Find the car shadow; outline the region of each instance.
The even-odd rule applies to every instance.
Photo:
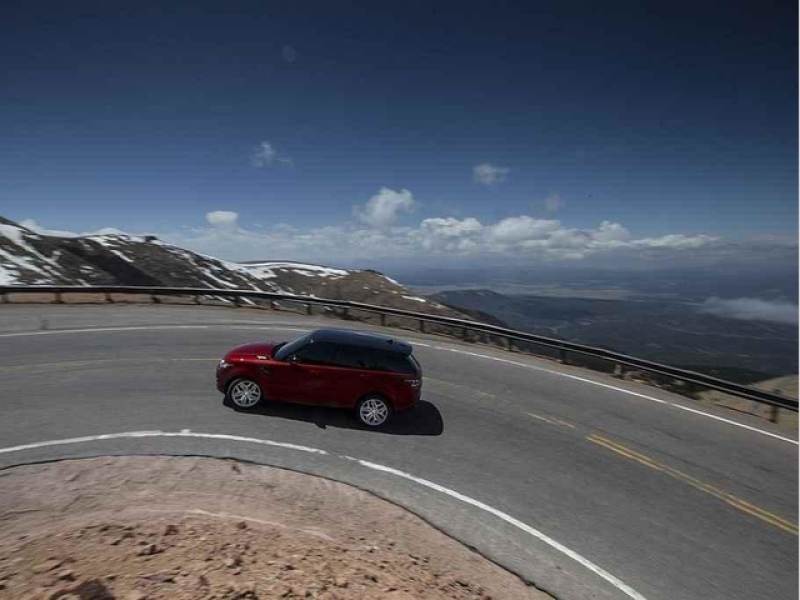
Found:
[[[238,408],[225,398],[222,403],[237,412],[313,423],[322,430],[331,427],[360,430],[383,434],[402,435],[437,436],[442,434],[445,429],[440,411],[431,403],[421,399],[412,409],[396,413],[386,425],[373,429],[358,422],[351,411],[329,407],[303,405],[273,401],[264,403],[252,409],[247,410]]]

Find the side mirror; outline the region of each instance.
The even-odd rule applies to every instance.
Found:
[[[293,354],[294,355],[289,356],[287,360],[289,364],[295,365],[299,363],[299,359],[297,355]]]

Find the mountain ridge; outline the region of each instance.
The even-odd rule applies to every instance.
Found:
[[[163,242],[155,236],[140,236],[123,233],[100,233],[70,237],[41,234],[0,216],[0,285],[102,285],[188,287],[242,289],[310,296],[375,304],[445,316],[468,318],[465,314],[434,301],[414,294],[398,282],[374,270],[350,270],[291,261],[257,261],[237,263],[205,255]]]

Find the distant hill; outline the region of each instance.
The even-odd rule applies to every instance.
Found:
[[[0,285],[103,285],[164,286],[243,289],[305,295],[362,302],[440,315],[467,318],[465,314],[423,297],[415,295],[399,283],[373,270],[349,270],[285,261],[265,261],[254,263],[235,263],[200,254],[165,243],[152,236],[134,236],[122,233],[68,237],[42,235],[0,216]]]
[[[797,372],[798,335],[796,325],[770,322],[727,318],[702,312],[700,304],[685,301],[631,298],[604,299],[502,294],[485,289],[440,291],[430,297],[441,303],[470,314],[488,314],[513,328],[593,346],[602,347],[652,360],[711,374],[718,377],[747,384]]]

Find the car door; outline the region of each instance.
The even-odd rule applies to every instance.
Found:
[[[338,378],[335,374],[338,370],[335,364],[336,345],[328,342],[312,342],[295,352],[294,359],[289,362],[290,373],[293,383],[290,400],[307,404],[324,405],[336,405],[337,387]]]
[[[336,370],[334,374],[336,380],[332,385],[335,391],[332,397],[337,406],[350,408],[355,406],[356,402],[365,394],[372,390],[373,384],[371,380],[374,374],[368,368],[368,354],[370,350],[364,347],[339,344],[335,356]]]
[[[302,380],[295,366],[287,361],[280,361],[272,359],[259,359],[254,360],[255,373],[265,395],[268,400],[293,401],[299,401],[295,399],[300,393],[297,382]]]

